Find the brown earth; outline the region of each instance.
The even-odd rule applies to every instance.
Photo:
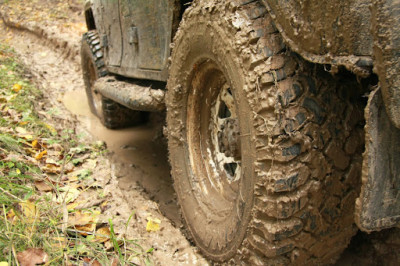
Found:
[[[6,6],[0,1],[0,15],[6,23],[0,26],[1,41],[13,46],[24,62],[30,69],[39,87],[43,89],[49,102],[60,111],[60,116],[68,117],[75,126],[77,132],[83,132],[90,139],[104,140],[111,152],[109,159],[97,174],[110,181],[106,188],[112,195],[113,206],[106,214],[115,219],[121,231],[130,214],[135,211],[135,224],[127,232],[128,236],[139,239],[144,246],[155,247],[154,257],[156,264],[165,265],[187,264],[192,265],[204,265],[209,264],[186,239],[180,230],[181,222],[170,175],[170,169],[167,158],[168,153],[162,133],[165,118],[161,115],[152,115],[147,125],[120,130],[108,130],[101,125],[97,118],[90,113],[81,76],[79,52],[81,34],[85,31],[80,1],[35,1],[24,2],[23,8],[19,5],[22,1],[9,1]],[[354,237],[350,245],[335,265],[400,265],[400,233],[396,228],[368,235],[360,232]],[[150,216],[162,219],[161,231],[154,233],[147,233],[145,229],[146,218]],[[56,9],[49,9],[50,2]]]

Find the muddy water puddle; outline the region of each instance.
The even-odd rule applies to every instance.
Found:
[[[62,98],[63,105],[72,113],[76,115],[79,120],[95,138],[105,142],[108,150],[112,152],[112,161],[116,176],[119,178],[119,184],[121,189],[127,193],[126,198],[130,202],[129,191],[134,188],[141,187],[146,191],[150,198],[159,204],[160,211],[176,225],[180,225],[180,221],[178,209],[170,175],[170,168],[167,157],[167,148],[164,140],[159,137],[161,127],[152,123],[136,127],[117,130],[110,130],[104,127],[97,118],[90,111],[84,90],[67,91]]]

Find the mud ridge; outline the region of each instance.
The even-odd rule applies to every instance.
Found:
[[[80,63],[79,50],[80,45],[74,36],[69,35],[64,33],[57,33],[58,31],[56,26],[50,27],[43,27],[37,23],[22,20],[14,21],[6,14],[7,10],[0,10],[0,17],[3,21],[4,25],[11,29],[19,31],[26,32],[34,36],[38,39],[45,45],[55,49],[60,50],[61,54],[65,59],[69,59],[75,63]]]

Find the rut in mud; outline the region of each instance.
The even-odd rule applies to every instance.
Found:
[[[2,26],[1,30],[25,61],[26,65],[30,68],[38,83],[48,94],[48,100],[61,111],[60,115],[68,117],[75,123],[78,132],[84,132],[96,139],[103,140],[107,143],[108,149],[112,152],[110,168],[115,182],[114,200],[116,206],[112,215],[119,216],[122,223],[135,209],[138,228],[132,228],[130,234],[138,238],[143,238],[146,244],[155,247],[155,259],[157,264],[165,265],[180,264],[193,264],[204,265],[208,263],[197,253],[196,248],[192,247],[179,230],[181,226],[179,212],[172,184],[167,156],[168,154],[165,141],[162,135],[162,128],[164,124],[164,115],[151,115],[149,124],[138,127],[119,130],[109,130],[104,128],[97,119],[90,112],[85,93],[77,55],[67,44],[64,48],[63,40],[58,40],[58,34],[51,35],[51,41],[39,40],[36,36],[19,31],[6,34],[6,28]],[[400,245],[399,240],[394,230],[373,234],[372,238],[364,234],[359,234],[354,238],[351,246],[347,249],[337,265],[376,265],[382,263],[389,265],[397,260],[396,251]],[[148,235],[144,229],[145,218],[150,214],[162,219],[162,230],[157,234]]]
[[[8,33],[2,24],[1,28],[2,36],[6,36],[23,61],[30,70],[38,87],[44,90],[46,98],[57,112],[59,116],[70,120],[75,127],[76,133],[85,135],[87,139],[96,139],[105,141],[110,152],[110,163],[104,166],[109,171],[94,173],[100,175],[111,174],[111,181],[106,189],[111,192],[112,196],[113,207],[107,211],[109,216],[113,218],[117,227],[122,227],[134,211],[134,224],[128,231],[128,235],[133,239],[139,239],[143,246],[154,248],[154,262],[159,265],[174,265],[183,263],[192,265],[203,265],[208,264],[192,245],[188,242],[179,229],[180,221],[178,209],[171,182],[165,142],[161,136],[162,132],[163,118],[157,115],[151,117],[149,124],[138,127],[115,131],[109,130],[103,127],[96,117],[91,114],[87,102],[80,68],[76,61],[67,59],[61,54],[53,50],[31,35],[22,32]],[[153,233],[146,232],[146,217],[154,217],[161,220],[161,230]]]

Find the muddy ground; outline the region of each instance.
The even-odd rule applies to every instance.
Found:
[[[47,100],[58,110],[58,114],[71,120],[77,132],[84,133],[88,139],[95,139],[105,141],[110,152],[109,159],[109,168],[116,185],[112,189],[113,202],[117,204],[110,214],[119,217],[120,222],[126,221],[132,212],[136,212],[137,226],[132,227],[129,234],[133,237],[142,241],[143,245],[155,247],[154,258],[156,265],[207,265],[208,263],[186,239],[182,233],[178,207],[173,189],[167,157],[166,142],[162,135],[164,120],[162,115],[151,115],[149,124],[138,127],[119,130],[108,130],[101,125],[97,118],[91,114],[87,102],[80,70],[79,45],[80,35],[84,30],[83,17],[79,6],[71,8],[68,17],[69,27],[63,27],[65,20],[57,24],[41,21],[13,20],[2,8],[2,13],[10,27],[0,24],[0,39],[13,47],[30,70],[36,83],[44,90]],[[392,229],[369,235],[362,233],[357,234],[336,265],[400,265],[400,242],[398,230]],[[150,215],[162,220],[161,232],[147,233],[144,227],[146,217]]]

